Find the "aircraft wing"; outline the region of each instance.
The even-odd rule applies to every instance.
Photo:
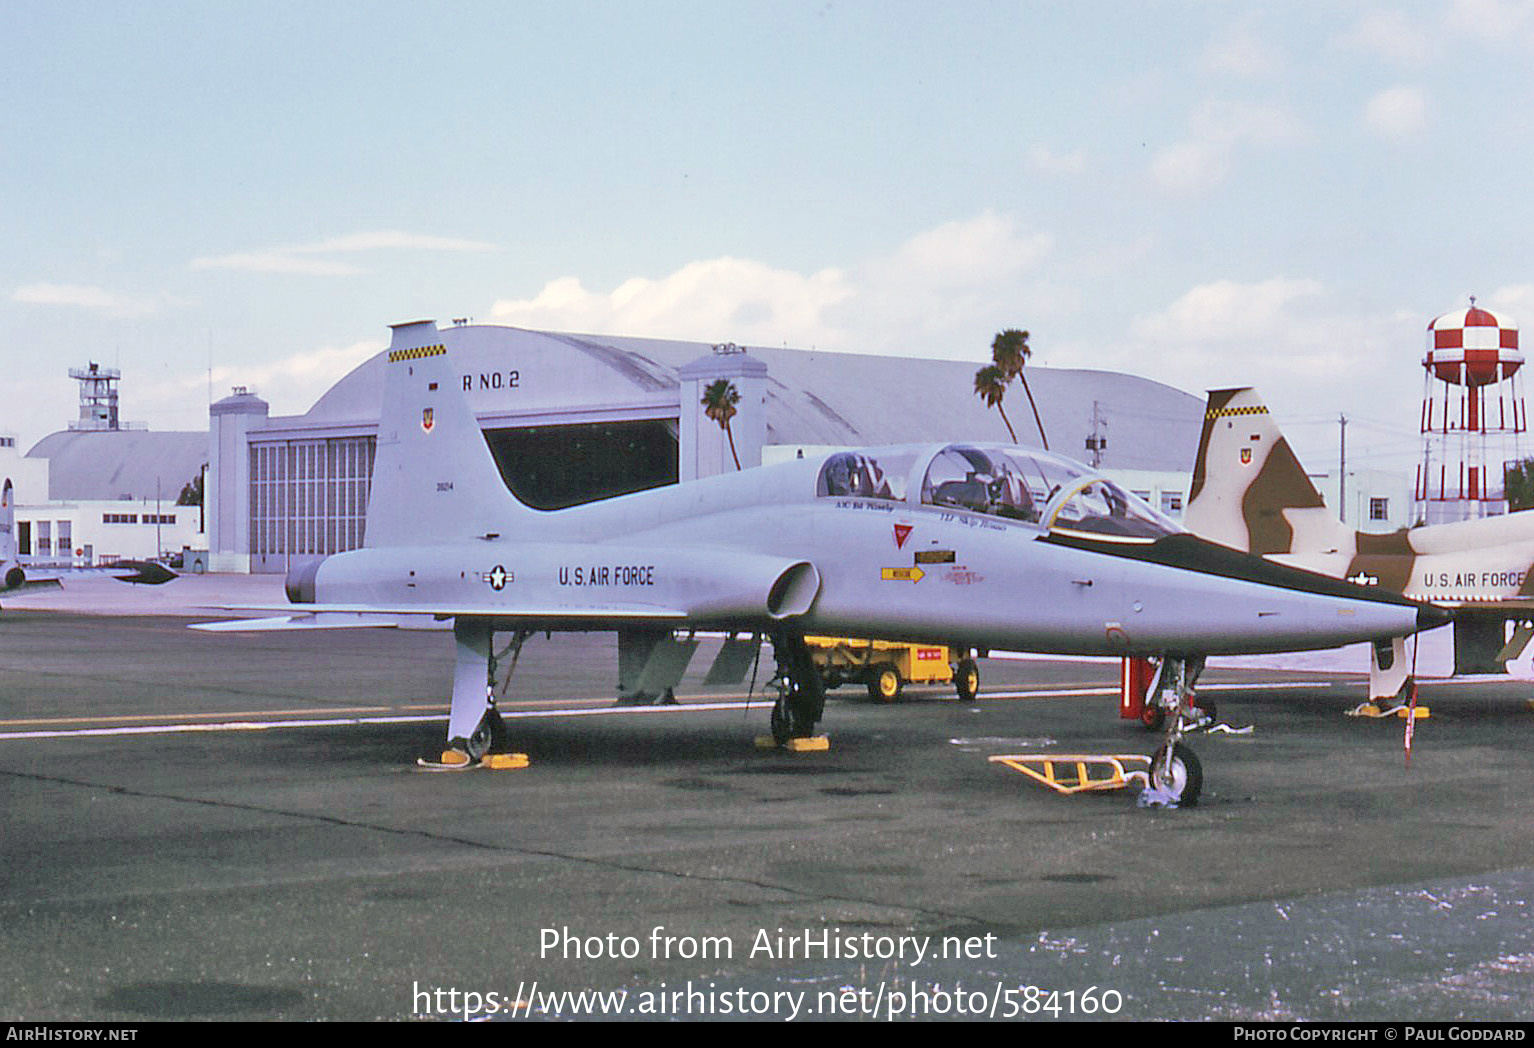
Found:
[[[27,575],[16,582],[7,579],[4,589],[11,593],[30,590],[48,588],[62,588],[62,582],[61,577],[54,575],[47,575],[40,578]]]
[[[24,567],[13,563],[6,569],[0,582],[0,590],[11,592],[46,587],[60,587],[68,580],[108,578],[135,584],[159,585],[180,577],[173,571],[153,561],[120,561],[114,564],[97,567]]]
[[[175,572],[154,561],[124,560],[100,567],[52,566],[45,564],[23,565],[17,557],[14,486],[10,478],[5,478],[0,487],[0,592],[10,592],[43,586],[61,586],[64,579],[109,577],[132,583],[158,585],[178,577]]]
[[[193,624],[192,628],[210,632],[242,632],[360,628],[428,628],[432,623],[461,618],[493,621],[502,628],[552,629],[571,628],[596,630],[634,624],[681,624],[689,618],[684,611],[648,605],[615,603],[606,605],[555,605],[535,607],[468,605],[430,607],[417,604],[386,606],[362,604],[322,604],[228,607],[226,611],[279,611],[285,614],[257,619],[239,619]]]

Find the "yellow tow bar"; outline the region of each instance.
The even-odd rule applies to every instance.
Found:
[[[1119,790],[1134,784],[1144,787],[1148,785],[1152,757],[1141,754],[1015,754],[990,756],[989,761],[1007,766],[1062,794]]]

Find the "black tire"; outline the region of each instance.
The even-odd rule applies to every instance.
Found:
[[[885,662],[872,668],[868,681],[868,689],[871,700],[887,703],[893,703],[899,699],[903,686],[903,682],[898,671],[894,665]]]
[[[1152,787],[1166,791],[1180,807],[1194,807],[1198,803],[1202,788],[1202,775],[1201,764],[1191,748],[1180,742],[1173,749],[1170,778],[1164,777],[1161,771],[1165,749],[1164,744],[1156,753],[1152,760],[1150,777]]]
[[[770,728],[772,736],[777,745],[784,746],[792,736],[792,724],[788,708],[787,696],[783,695],[775,702],[771,712],[770,723]]]
[[[956,668],[954,679],[956,690],[960,700],[969,703],[974,702],[978,694],[980,679],[977,665],[974,660],[966,658],[960,660]]]

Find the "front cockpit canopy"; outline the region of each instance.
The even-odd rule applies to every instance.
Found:
[[[876,449],[835,453],[823,465],[817,486],[817,494],[906,502],[920,462],[927,461],[919,486],[921,504],[1113,539],[1147,541],[1182,530],[1133,494],[1081,464],[1046,452],[1013,446],[954,444],[935,451],[909,448]]]
[[[821,496],[858,497],[902,502],[906,500],[908,480],[918,457],[917,449],[895,448],[883,448],[866,451],[847,451],[831,455],[822,466],[817,485],[817,494]]]

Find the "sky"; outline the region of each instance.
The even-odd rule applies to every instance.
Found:
[[[0,74],[0,427],[27,447],[77,416],[77,389],[66,370],[93,361],[122,369],[122,417],[158,429],[206,429],[208,401],[247,385],[281,414],[303,413],[335,380],[387,343],[389,323],[460,318],[521,327],[984,361],[996,331],[1029,330],[1035,366],[1127,370],[1200,395],[1208,388],[1256,384],[1313,470],[1335,461],[1339,413],[1348,415],[1348,466],[1395,465],[1414,456],[1427,322],[1476,301],[1511,318],[1533,318],[1534,113],[1534,1],[1509,0],[1336,4],[1334,0],[1079,2],[682,2],[108,2],[7,0],[0,14],[9,46]]]

